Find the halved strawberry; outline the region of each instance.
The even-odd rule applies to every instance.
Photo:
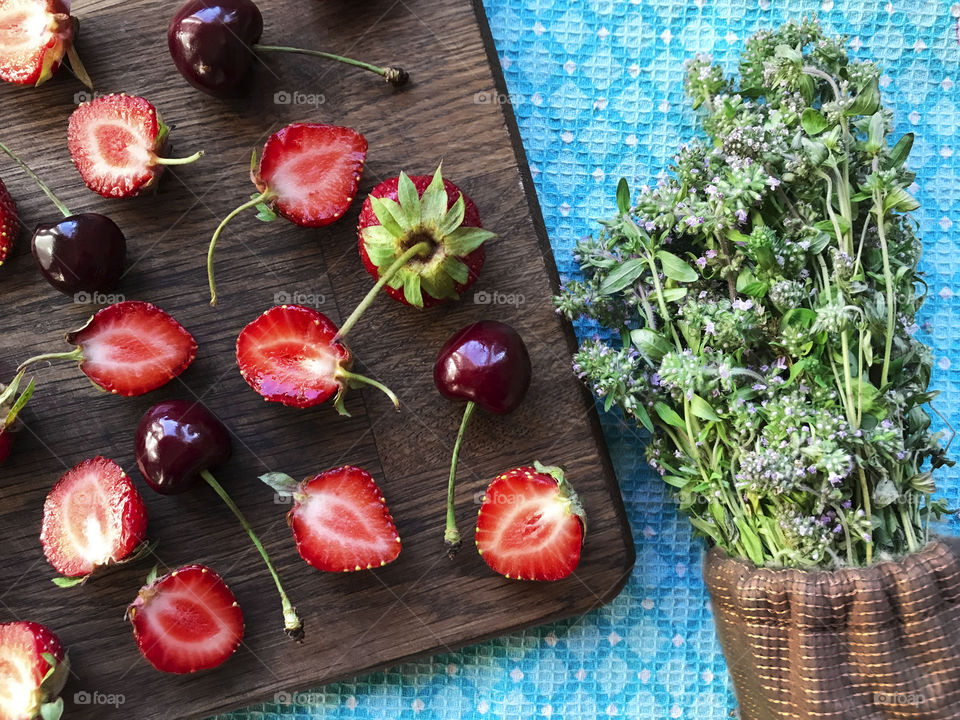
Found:
[[[294,498],[294,504],[287,516],[301,557],[310,565],[324,571],[335,572],[357,571],[386,565],[396,559],[401,549],[401,541],[380,489],[369,473],[358,467],[346,466],[326,471],[298,484],[292,477],[279,473],[268,473],[260,478],[279,494]]]
[[[0,720],[32,720],[40,716],[45,720],[56,720],[62,714],[63,702],[59,697],[69,673],[69,661],[60,640],[51,630],[37,623],[21,621],[0,624]]]
[[[339,219],[347,210],[355,197],[366,159],[367,142],[363,135],[350,128],[321,124],[296,123],[285,127],[272,135],[265,144],[258,168],[255,152],[251,164],[251,178],[260,193],[226,216],[214,232],[208,253],[208,275],[211,294],[211,305],[216,305],[217,297],[213,269],[213,256],[219,236],[229,221],[244,210],[255,207],[259,209],[258,218],[264,221],[274,221],[278,214],[302,227],[322,227]]]
[[[496,235],[482,228],[477,206],[457,186],[443,178],[439,167],[433,176],[408,176],[403,173],[376,186],[364,202],[358,224],[359,252],[364,266],[375,279],[383,278],[397,261],[419,244],[424,246],[390,276],[386,286],[387,293],[396,300],[418,307],[429,307],[448,299],[457,299],[476,279],[485,259],[484,243]]]
[[[13,430],[18,415],[32,396],[35,386],[32,378],[20,395],[17,394],[24,375],[23,370],[17,374],[12,382],[7,386],[0,385],[0,465],[8,458],[12,448],[13,440]]]
[[[164,672],[182,674],[213,668],[227,660],[239,646],[244,632],[243,616],[235,597],[219,575],[205,566],[195,564],[181,567],[158,579],[153,572],[127,610],[127,617],[132,624],[135,641],[144,657],[157,669]]]
[[[68,144],[72,159],[88,188],[105,197],[130,197],[155,184],[166,165],[179,165],[193,162],[203,156],[202,151],[186,158],[170,159],[159,157],[167,143],[169,129],[163,122],[156,108],[144,98],[118,94],[110,94],[82,103],[71,115],[68,128]]]
[[[534,467],[515,468],[500,475],[488,487],[479,512],[476,531],[476,543],[480,553],[491,569],[509,578],[525,580],[559,580],[573,572],[579,562],[585,530],[585,514],[576,494],[559,467],[548,467],[536,462]]]
[[[142,301],[124,301],[99,310],[82,328],[66,334],[66,342],[78,346],[74,351],[41,355],[25,361],[20,367],[44,360],[63,359],[78,361],[80,370],[97,385],[106,391],[123,396],[138,396],[159,388],[184,371],[195,360],[197,345],[192,335],[167,313],[153,305]]]
[[[104,457],[99,456],[82,462],[62,476],[46,497],[40,538],[47,560],[60,574],[68,578],[85,577],[100,567],[124,560],[144,541],[147,527],[147,511],[142,498],[130,479],[116,463]]]
[[[72,48],[75,28],[74,20],[70,15],[70,0],[3,0],[0,4],[0,78],[8,82],[25,85],[38,85],[49,79],[59,67],[65,54]]]
[[[0,266],[5,261],[15,242],[19,229],[19,222],[15,204],[4,184],[0,180]]]
[[[347,414],[344,405],[344,394],[347,388],[359,384],[370,384],[385,392],[398,408],[399,403],[394,394],[378,382],[352,372],[353,356],[339,339],[337,326],[323,314],[314,309],[296,305],[281,305],[267,310],[243,329],[237,340],[236,355],[241,374],[248,384],[267,400],[298,408],[313,407],[335,397],[335,408],[342,414]]]

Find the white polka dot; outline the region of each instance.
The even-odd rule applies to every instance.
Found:
[[[638,677],[641,681],[641,682],[645,683],[649,682],[651,675],[650,671],[645,668],[638,673]]]
[[[939,222],[941,229],[945,231],[949,230],[952,226],[952,222],[950,218],[944,216]]]
[[[670,714],[672,718],[680,718],[683,712],[681,707],[678,705],[673,705],[670,710]]]
[[[575,677],[578,681],[583,682],[586,678],[587,674],[585,669],[581,668],[575,673]]]
[[[685,640],[680,634],[677,634],[673,637],[672,642],[675,647],[680,647],[684,644]]]
[[[417,698],[412,702],[412,708],[414,712],[420,712],[424,710],[425,706],[424,702],[421,699]]]
[[[645,610],[652,610],[654,607],[654,601],[650,598],[646,598],[642,600],[641,605]]]
[[[832,10],[834,6],[833,0],[824,0],[821,7],[824,12],[828,12]]]
[[[561,140],[565,143],[569,144],[574,140],[574,136],[572,132],[568,131],[564,131],[561,135]]]
[[[553,647],[557,645],[558,639],[555,633],[551,631],[544,639],[545,642],[548,646]]]
[[[908,115],[908,119],[912,125],[917,125],[920,121],[921,117],[919,113],[915,110]]]
[[[452,677],[458,672],[458,666],[452,663],[447,665],[446,670],[447,674]]]
[[[346,707],[351,710],[355,710],[357,706],[357,700],[355,696],[349,695],[345,702]]]
[[[611,717],[618,715],[618,710],[616,706],[612,703],[606,707],[606,714]]]
[[[938,366],[943,370],[948,370],[951,366],[951,360],[947,357],[942,357],[938,362]]]
[[[519,667],[515,667],[510,673],[511,679],[515,682],[520,682],[524,678],[524,674]]]
[[[669,29],[665,29],[661,34],[660,37],[664,43],[669,45],[673,37],[672,33]]]
[[[939,293],[939,295],[942,299],[947,300],[953,296],[953,292],[950,288],[945,286]]]
[[[552,705],[548,704],[543,706],[541,710],[541,716],[548,718],[552,717],[553,711]]]
[[[620,635],[613,630],[608,637],[608,641],[611,646],[615,646],[623,639]]]
[[[546,28],[538,20],[534,25],[532,29],[537,36],[541,36],[546,30]]]
[[[702,678],[705,683],[709,684],[713,682],[714,676],[712,672],[708,669],[702,673]]]
[[[482,700],[478,703],[477,710],[481,715],[487,714],[489,708],[489,704],[486,700]]]

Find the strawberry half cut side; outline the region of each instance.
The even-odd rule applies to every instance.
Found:
[[[0,717],[4,720],[32,720],[38,716],[46,720],[55,720],[61,716],[64,702],[59,697],[69,674],[69,661],[60,640],[51,630],[37,623],[21,621],[0,624]]]
[[[279,215],[302,227],[322,227],[334,222],[343,216],[355,198],[364,167],[368,147],[365,137],[351,128],[322,124],[295,123],[283,128],[268,138],[258,165],[255,151],[251,163],[251,178],[258,190],[257,194],[227,215],[213,233],[208,251],[207,266],[212,305],[216,305],[217,295],[213,269],[213,260],[217,242],[227,224],[245,210],[256,207],[259,219],[266,222],[273,221]]]
[[[0,266],[4,262],[11,251],[19,230],[19,222],[15,203],[4,184],[0,180]]]
[[[63,475],[47,496],[44,506],[42,529],[40,538],[47,561],[65,578],[84,578],[101,567],[123,561],[143,543],[147,527],[147,511],[142,498],[130,479],[113,460],[99,456],[82,462]],[[63,586],[75,583],[68,581],[56,584]]]
[[[67,342],[78,347],[74,351],[39,355],[22,363],[20,369],[37,362],[58,359],[78,361],[80,370],[102,389],[121,396],[138,396],[159,388],[184,371],[196,357],[197,345],[192,335],[167,313],[152,304],[140,301],[124,301],[101,309],[81,328],[66,335]]]
[[[377,279],[386,278],[386,290],[394,299],[419,308],[428,307],[449,299],[457,299],[476,279],[485,259],[484,243],[496,235],[482,228],[476,205],[454,184],[444,179],[439,166],[433,176],[408,176],[403,173],[376,186],[364,202],[360,216],[358,230],[360,255],[366,270]]]
[[[35,382],[31,379],[22,393],[18,394],[25,373],[22,371],[17,374],[12,382],[5,387],[0,384],[0,465],[6,460],[11,452],[13,441],[13,431],[18,415],[26,405],[32,396],[35,388]]]
[[[560,468],[545,466],[537,462],[534,467],[515,468],[500,475],[488,487],[479,512],[476,530],[476,544],[482,557],[494,571],[509,578],[524,580],[558,580],[568,576],[578,565],[585,532],[585,514],[577,496]]]
[[[144,657],[158,670],[169,673],[184,674],[217,667],[228,659],[240,645],[244,632],[243,616],[235,597],[219,575],[205,566],[195,564],[181,567],[158,579],[153,572],[127,610],[127,618],[132,624],[135,641]]]
[[[384,566],[397,558],[401,550],[401,540],[379,486],[365,470],[352,466],[344,466],[321,473],[300,483],[281,473],[268,473],[260,478],[280,495],[294,498],[294,504],[287,516],[301,557],[311,566],[327,572],[347,572]]]
[[[0,5],[0,78],[8,82],[24,85],[38,85],[49,79],[58,69],[67,50],[73,44],[74,22],[70,14],[70,6],[68,0],[4,0]]]
[[[154,185],[160,176],[165,165],[191,163],[203,156],[203,151],[186,158],[170,159],[160,157],[166,147],[169,130],[153,105],[144,98],[112,93],[83,103],[71,115],[68,127],[68,144],[72,159],[88,188],[105,197],[131,197]]]
[[[238,338],[236,348],[237,362],[244,380],[266,400],[298,408],[313,407],[334,398],[335,408],[342,414],[347,414],[344,405],[344,395],[348,387],[363,384],[373,385],[387,394],[396,407],[400,405],[395,395],[380,383],[350,371],[353,361],[350,350],[340,341],[337,326],[325,315],[314,309],[296,305],[282,305],[267,310],[243,329]]]

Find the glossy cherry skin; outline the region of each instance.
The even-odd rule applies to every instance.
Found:
[[[259,41],[263,27],[262,16],[257,6],[250,0],[189,0],[179,8],[168,26],[168,47],[177,70],[194,87],[215,96],[227,97],[239,94],[241,84],[247,75],[255,55],[252,46]]]
[[[531,365],[528,351],[520,335],[509,325],[495,321],[482,321],[462,328],[449,339],[438,354],[434,369],[434,380],[437,388],[446,398],[472,401],[490,413],[499,414],[509,413],[517,407],[524,398],[531,380]]]
[[[55,223],[38,225],[32,239],[32,255],[42,274],[53,287],[65,294],[73,296],[79,293],[107,293],[114,289],[122,276],[126,265],[126,239],[117,225],[108,217],[94,213],[83,213],[67,217]]]
[[[145,413],[136,430],[135,448],[137,464],[148,485],[158,493],[170,495],[185,492],[200,480],[202,471],[209,470],[225,461],[231,453],[231,443],[228,431],[219,419],[202,405],[194,401],[168,400],[155,405]]]

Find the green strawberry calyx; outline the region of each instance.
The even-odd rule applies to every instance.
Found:
[[[421,196],[410,177],[401,171],[398,181],[398,200],[370,196],[371,208],[379,223],[361,229],[361,236],[366,253],[382,278],[389,270],[393,272],[386,282],[393,290],[401,289],[407,302],[418,308],[423,308],[423,292],[438,300],[458,298],[457,286],[469,282],[469,267],[461,260],[496,235],[479,227],[464,226],[465,201],[462,192],[450,209],[442,175],[441,167],[437,168],[430,183]],[[420,250],[395,270],[394,265],[406,252],[420,245]]]

